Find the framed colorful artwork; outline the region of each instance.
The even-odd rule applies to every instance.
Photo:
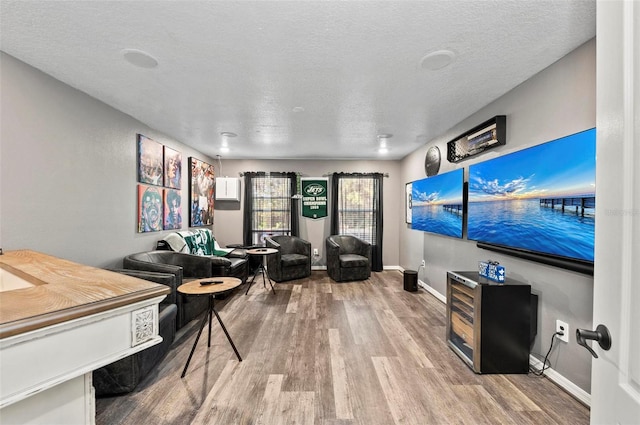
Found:
[[[137,190],[138,194],[138,209],[137,213],[138,221],[138,233],[158,231],[162,230],[163,210],[163,202],[162,189],[154,186],[142,184],[138,184]]]
[[[181,153],[166,146],[164,146],[164,186],[173,189],[181,189],[181,172],[182,160]]]
[[[138,178],[138,182],[160,186],[163,184],[163,145],[138,133],[137,139]]]
[[[178,229],[182,229],[182,216],[181,195],[180,191],[166,188],[168,189],[164,189],[163,197],[164,211],[164,224],[163,226],[164,230]]]
[[[189,161],[189,181],[190,207],[189,211],[190,221],[190,227],[213,225],[214,205],[214,166],[190,156]]]

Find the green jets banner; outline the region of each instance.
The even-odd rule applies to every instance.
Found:
[[[327,191],[328,179],[324,178],[305,178],[301,178],[302,200],[302,215],[303,217],[315,219],[326,218],[328,214],[327,211],[328,193]]]

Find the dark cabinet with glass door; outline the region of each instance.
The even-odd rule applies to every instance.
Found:
[[[529,373],[529,352],[531,329],[531,286],[509,279],[502,285],[480,277],[477,272],[447,272],[447,343],[475,373]]]

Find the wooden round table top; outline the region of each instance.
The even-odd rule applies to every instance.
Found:
[[[278,250],[273,248],[255,248],[253,249],[248,249],[246,252],[251,255],[265,255],[274,254],[278,252]]]
[[[180,286],[176,289],[181,293],[191,295],[207,295],[225,292],[237,288],[242,282],[240,279],[232,277],[211,277],[209,278],[204,278],[191,281]],[[208,282],[206,281],[217,282],[223,282],[221,283],[214,283],[206,285],[201,285],[201,282]]]

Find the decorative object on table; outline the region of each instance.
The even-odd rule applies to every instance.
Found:
[[[300,178],[302,194],[302,216],[306,218],[319,219],[326,218],[328,214],[327,210],[328,196],[327,186],[328,178],[307,178],[303,177]]]
[[[207,163],[192,157],[189,158],[190,216],[190,221],[189,225],[192,227],[212,225],[214,214],[214,191],[215,175],[213,165]]]
[[[406,223],[411,224],[412,222],[412,206],[413,202],[412,197],[412,183],[407,183],[405,186],[405,219]]]
[[[138,133],[137,138],[138,179],[138,182],[148,184],[159,186],[162,186],[163,182],[163,145]]]
[[[500,115],[488,120],[455,138],[447,143],[447,158],[449,162],[456,163],[463,160],[483,152],[488,149],[506,144],[506,116]]]
[[[479,261],[478,265],[478,269],[479,275],[493,281],[500,283],[504,283],[506,276],[505,268],[496,261],[488,260],[486,261]]]
[[[138,195],[138,209],[137,213],[138,221],[138,233],[158,231],[162,230],[163,226],[163,198],[161,192],[162,189],[154,186],[139,184],[137,189]]]
[[[164,189],[163,197],[164,205],[164,224],[163,226],[164,230],[178,229],[182,229],[182,217],[181,194],[179,190],[169,189]]]
[[[426,176],[432,176],[437,175],[440,167],[441,161],[441,156],[439,148],[436,146],[431,146],[428,150],[425,156],[425,172]]]
[[[181,189],[182,161],[181,153],[166,146],[164,146],[164,186],[173,189]]]

